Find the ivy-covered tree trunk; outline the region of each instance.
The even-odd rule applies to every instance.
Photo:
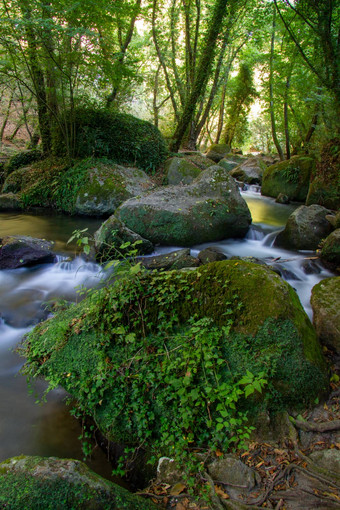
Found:
[[[274,48],[275,42],[276,20],[276,11],[274,6],[273,12],[272,33],[271,40],[270,63],[269,85],[270,105],[271,128],[273,141],[279,155],[280,160],[284,160],[284,155],[277,136],[275,119],[274,106],[274,100],[273,85],[274,77],[273,79],[274,69]]]
[[[214,58],[217,40],[220,32],[223,21],[227,11],[226,9],[228,0],[216,0],[213,14],[205,40],[204,46],[198,66],[192,90],[187,99],[181,116],[174,134],[171,146],[171,150],[175,152],[179,150],[182,140],[186,132],[190,127],[195,111],[198,102],[205,90],[207,82]]]

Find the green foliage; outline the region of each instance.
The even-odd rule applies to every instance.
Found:
[[[77,414],[91,415],[108,439],[135,447],[148,449],[154,461],[159,454],[171,456],[190,469],[199,468],[192,453],[194,448],[217,449],[225,450],[233,445],[242,446],[249,437],[251,429],[247,421],[249,416],[264,407],[273,410],[288,406],[298,406],[314,397],[324,382],[323,372],[304,357],[304,347],[291,320],[267,319],[254,336],[235,331],[235,323],[242,316],[243,304],[236,292],[231,290],[228,301],[220,296],[231,287],[230,282],[219,269],[224,267],[223,263],[210,265],[199,271],[185,273],[173,271],[162,273],[146,273],[139,264],[127,265],[123,263],[110,281],[103,288],[89,292],[87,298],[78,305],[59,313],[57,317],[39,325],[27,336],[22,352],[28,359],[23,371],[32,379],[43,375],[49,382],[49,391],[61,384],[77,402]],[[214,308],[199,305],[202,299],[197,289],[203,276],[200,271],[205,272],[203,286],[217,292]]]
[[[14,171],[22,167],[38,161],[42,158],[42,153],[38,150],[33,150],[29,151],[20,152],[9,159],[4,168],[6,174],[8,175]]]
[[[146,171],[152,172],[158,168],[165,159],[167,152],[166,144],[158,129],[148,122],[136,118],[131,115],[87,107],[89,108],[78,108],[74,111],[68,113],[68,131],[75,130],[75,135],[73,156],[83,158],[91,156],[109,158],[119,163],[135,165]],[[64,144],[63,132],[56,129],[54,152],[59,155],[66,152],[66,148]]]

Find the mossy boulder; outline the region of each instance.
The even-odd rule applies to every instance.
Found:
[[[264,171],[267,167],[260,158],[250,158],[245,161],[236,167],[231,170],[230,175],[239,181],[244,182],[248,184],[261,184],[262,180],[262,176]]]
[[[20,201],[16,194],[12,193],[2,193],[4,194],[0,194],[0,211],[15,210],[20,210],[21,206]]]
[[[206,157],[212,160],[216,163],[217,163],[224,158],[230,153],[230,148],[231,147],[226,144],[221,143],[219,144],[214,144],[209,147],[206,154]]]
[[[92,471],[83,463],[77,460],[48,457],[21,456],[8,459],[0,464],[0,507],[12,510],[29,510],[80,509],[134,510],[138,508],[142,510],[151,510],[157,508],[150,502],[146,501],[123,488],[103,478]]]
[[[215,162],[204,155],[200,154],[201,153],[197,153],[193,154],[185,155],[185,159],[192,162],[193,163],[199,168],[202,170],[205,170],[215,164]]]
[[[235,182],[229,175],[227,171],[216,165],[203,172],[188,186],[168,186],[129,200],[122,204],[115,214],[129,228],[155,244],[179,246],[190,246],[204,242],[215,241],[231,237],[243,237],[248,230],[251,220],[250,212],[246,203],[242,197]]]
[[[340,309],[339,305],[340,301],[340,277],[331,277],[323,280],[312,288],[311,304],[313,309],[313,323],[316,329],[317,334],[319,338],[324,344],[332,346],[339,355],[340,353]]]
[[[97,162],[88,168],[87,175],[84,185],[79,188],[75,201],[74,212],[76,214],[91,216],[107,216],[114,213],[118,206],[131,197],[140,196],[148,190],[152,188],[153,184],[148,176],[142,170],[135,168],[128,168],[112,163]]]
[[[22,151],[14,155],[5,163],[4,167],[5,175],[7,176],[15,170],[28,165],[34,162],[42,159],[42,153],[38,150],[25,150],[27,151]]]
[[[94,157],[98,158],[106,157],[120,164],[135,166],[151,173],[159,167],[165,160],[167,153],[166,143],[159,130],[152,124],[128,114],[108,110],[83,107],[78,107],[73,111],[65,114],[66,119],[62,125],[55,126],[53,151],[56,156],[66,155],[65,136],[65,126],[69,133],[74,132],[75,136],[73,157],[80,158]]]
[[[289,217],[284,230],[278,234],[275,241],[275,245],[300,250],[316,250],[323,238],[327,237],[332,230],[332,227],[330,223],[325,217],[331,213],[331,211],[321,206],[315,204],[308,207],[306,206],[301,206],[294,211]]]
[[[13,269],[45,263],[54,263],[56,256],[53,250],[53,243],[42,239],[33,238],[29,236],[6,236],[0,240],[0,269]]]
[[[324,241],[322,245],[321,253],[321,257],[323,261],[339,267],[340,265],[340,228],[335,229]]]
[[[190,251],[189,247],[184,249],[178,250],[168,253],[150,257],[144,257],[138,260],[142,263],[145,268],[151,270],[173,270],[185,268],[190,268],[195,267],[199,265],[199,260],[196,258],[190,255]]]
[[[306,156],[293,156],[292,158],[286,161],[282,161],[274,164],[268,167],[264,170],[262,181],[262,188],[261,193],[264,195],[276,198],[280,193],[282,193],[288,196],[290,200],[305,202],[308,192],[311,176],[315,169],[315,161],[313,158]]]
[[[95,247],[97,259],[103,260],[107,260],[111,258],[116,258],[126,254],[133,249],[136,249],[138,254],[147,254],[153,252],[153,246],[151,242],[143,238],[126,227],[119,219],[112,215],[108,218],[94,234]],[[121,246],[127,243],[129,243],[128,247],[122,249]]]
[[[59,158],[49,158],[26,167],[14,171],[6,178],[3,188],[3,193],[14,193],[21,208],[38,207],[53,208],[71,214],[76,214],[92,216],[110,216],[120,204],[129,198],[138,195],[153,187],[150,178],[141,169],[124,167],[106,159],[99,159],[89,158],[83,161],[71,161]]]
[[[30,377],[45,376],[54,387],[60,384],[76,399],[81,409],[92,416],[108,439],[131,444],[151,444],[159,439],[162,430],[168,430],[182,416],[179,412],[182,393],[177,392],[184,380],[187,416],[179,426],[181,437],[188,426],[186,420],[190,420],[190,435],[197,444],[206,444],[216,428],[209,426],[209,420],[215,420],[219,413],[212,401],[208,413],[197,407],[194,394],[219,381],[229,385],[249,371],[256,376],[264,373],[268,383],[264,400],[260,395],[250,402],[240,402],[251,414],[260,409],[298,408],[314,401],[327,388],[327,370],[315,332],[294,290],[275,273],[264,267],[244,261],[222,261],[205,265],[191,271],[145,272],[120,278],[111,285],[95,291],[80,303],[37,326],[27,337],[23,353],[28,358],[24,370]],[[206,343],[207,355],[220,360],[215,367],[207,372],[202,347]],[[171,453],[172,440],[157,446],[166,454]],[[197,360],[196,369],[187,369],[192,360]]]
[[[167,184],[173,185],[184,184],[189,184],[201,173],[201,169],[192,162],[186,158],[172,157],[165,162],[164,169],[166,177]]]

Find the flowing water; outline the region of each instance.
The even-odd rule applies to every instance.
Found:
[[[57,263],[22,269],[0,271],[0,461],[12,456],[22,454],[82,458],[81,446],[78,440],[81,430],[77,421],[71,417],[63,401],[65,394],[62,390],[55,390],[49,394],[48,402],[41,406],[35,404],[35,395],[29,395],[24,377],[18,373],[24,361],[13,350],[24,334],[47,315],[44,303],[60,298],[76,301],[78,296],[76,288],[82,285],[92,287],[99,282],[99,266],[79,259],[69,260],[64,257],[75,249],[66,244],[74,229],[89,228],[93,233],[101,221],[82,218],[71,218],[63,216],[46,216],[0,213],[0,236],[19,234],[54,240],[56,252],[61,254]],[[297,291],[307,312],[311,317],[310,298],[311,288],[322,279],[333,275],[311,258],[316,254],[312,252],[295,252],[272,247],[275,236],[297,205],[277,205],[273,199],[262,197],[254,186],[243,193],[252,213],[253,224],[246,238],[241,240],[229,240],[192,247],[193,256],[205,246],[216,246],[227,255],[248,256],[256,257],[277,266],[287,280]],[[110,469],[102,452],[97,447],[90,466],[104,476],[109,477]],[[40,393],[44,392],[46,384],[41,380],[35,389]],[[157,255],[172,248],[157,248]]]

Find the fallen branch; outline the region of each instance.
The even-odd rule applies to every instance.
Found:
[[[336,420],[319,423],[313,423],[305,421],[298,420],[291,417],[290,416],[290,420],[295,427],[305,431],[308,431],[320,433],[332,431],[340,430],[340,420]]]

